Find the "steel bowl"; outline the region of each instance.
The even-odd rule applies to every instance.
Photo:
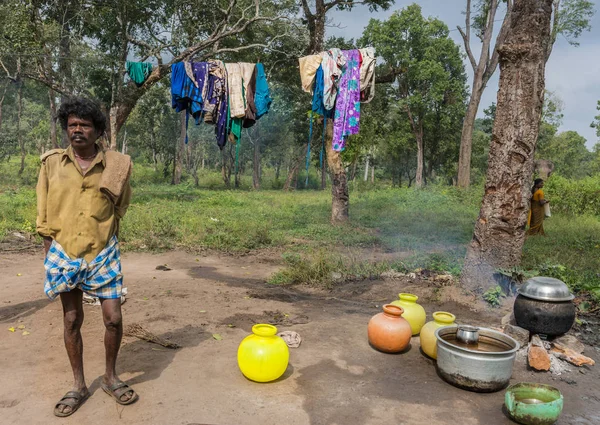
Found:
[[[479,331],[478,333],[479,328],[473,326],[463,325],[458,325],[456,336],[457,340],[466,344],[476,344],[479,339]]]
[[[435,334],[437,341],[437,367],[439,375],[447,382],[462,389],[477,392],[494,392],[505,388],[509,383],[517,350],[519,349],[519,343],[509,336],[491,329],[479,328],[479,343],[492,343],[501,347],[503,351],[482,351],[472,347],[466,347],[455,344],[457,327],[443,327],[436,330]]]
[[[574,297],[565,283],[558,279],[547,277],[535,277],[528,280],[518,289],[518,293],[525,297],[541,301],[558,302],[571,301]]]

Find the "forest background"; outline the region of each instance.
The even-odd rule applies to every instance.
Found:
[[[420,267],[459,276],[482,197],[496,104],[480,105],[472,130],[468,187],[459,187],[459,161],[465,121],[474,87],[466,67],[477,68],[479,57],[468,52],[470,45],[483,45],[489,31],[492,52],[507,10],[505,1],[465,1],[465,10],[471,10],[461,30],[450,28],[440,18],[424,16],[418,4],[402,6],[386,0],[367,1],[365,8],[390,11],[384,20],[372,19],[357,40],[324,36],[324,48],[376,47],[380,77],[393,76],[377,84],[374,101],[362,105],[361,133],[351,137],[342,157],[350,193],[350,220],[341,226],[330,224],[331,194],[322,139],[322,121],[317,120],[309,151],[310,96],[301,90],[297,58],[313,50],[315,27],[311,17],[322,13],[327,27],[336,25],[329,12],[353,14],[354,2],[259,1],[145,0],[135,1],[5,1],[0,8],[0,114],[0,241],[19,235],[35,236],[35,188],[41,153],[66,144],[55,116],[61,100],[73,94],[98,98],[111,121],[107,144],[134,158],[134,200],[123,226],[121,238],[125,250],[213,249],[236,254],[267,248],[281,254],[287,267],[271,279],[273,283],[306,283],[330,286],[343,279],[370,278],[390,269],[408,272]],[[552,202],[553,216],[545,223],[548,237],[527,239],[521,264],[509,270],[498,269],[498,275],[518,280],[539,273],[561,278],[583,296],[600,297],[600,146],[563,126],[564,103],[556,93],[546,92],[535,157],[555,164],[544,191]],[[184,144],[183,117],[171,109],[169,63],[184,59],[204,60],[208,58],[265,63],[273,100],[271,112],[243,134],[238,161],[233,143],[220,152],[211,125],[188,126],[189,143]],[[553,36],[577,48],[579,36],[589,30],[595,4],[583,0],[555,0]],[[151,61],[156,70],[142,87],[136,87],[125,74],[125,60]],[[597,111],[590,111],[590,122],[600,140],[600,101]],[[451,30],[473,35],[460,45],[451,36]],[[395,254],[369,260],[364,253],[375,251]],[[497,73],[491,56],[485,60],[491,74]]]

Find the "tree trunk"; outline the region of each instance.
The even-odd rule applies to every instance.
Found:
[[[369,157],[367,154],[365,161],[365,171],[363,180],[366,182],[368,178],[369,166]]]
[[[371,183],[374,184],[375,182],[375,168],[373,165],[371,168]]]
[[[350,180],[353,181],[354,181],[356,176],[358,163],[358,158],[354,160],[352,164],[352,170]]]
[[[294,165],[290,168],[289,172],[283,187],[283,191],[290,191],[293,185],[294,190],[297,186],[297,175],[299,174],[299,170],[302,163],[302,159],[305,155],[300,157],[300,160],[294,161]],[[291,183],[294,182],[294,184]]]
[[[20,78],[21,66],[21,61],[19,56],[17,62],[18,89],[17,108],[17,127],[16,125],[18,143],[20,150],[20,154],[21,158],[19,172],[18,170],[18,175],[21,176],[24,170],[25,166],[25,162],[26,152],[21,130],[21,126],[23,105],[23,87],[24,81]]]
[[[233,143],[228,143],[229,146],[226,145],[222,150],[222,174],[223,180],[227,188],[230,186],[232,155],[231,151],[233,147]]]
[[[255,190],[260,189],[260,134],[258,134],[258,127],[255,134],[257,136],[254,140],[254,148],[253,171],[253,186]]]
[[[177,145],[176,151],[176,155],[174,163],[174,170],[173,175],[172,184],[176,185],[181,183],[181,179],[183,163],[183,157],[185,153],[186,122],[186,112],[180,113],[181,125],[181,131],[179,140],[176,141]]]
[[[341,153],[333,150],[332,142],[333,136],[333,120],[327,120],[326,135],[326,144],[327,158],[332,178],[332,209],[331,222],[334,224],[343,223],[349,220],[349,194],[346,173],[342,163]]]
[[[275,180],[279,180],[280,176],[281,166],[281,161],[279,161],[276,163],[275,170]]]
[[[51,88],[49,91],[50,117],[50,136],[52,148],[53,149],[59,148],[58,140],[57,123],[57,114],[56,99],[54,91]]]
[[[550,22],[552,11],[552,0],[517,0],[513,7],[510,29],[504,43],[498,48],[500,56],[500,78],[495,122],[493,127],[484,197],[464,265],[461,281],[465,288],[476,291],[482,291],[495,285],[494,274],[498,268],[510,268],[520,264],[531,194],[530,190],[534,164],[533,158],[539,129],[545,86],[545,55],[550,38]]]
[[[422,131],[418,131],[415,135],[417,140],[417,167],[416,171],[415,184],[416,188],[422,188],[424,184],[423,180],[424,166],[424,152],[423,139],[423,135]]]
[[[458,184],[460,187],[467,188],[470,184],[471,161],[472,145],[472,140],[474,125],[484,87],[481,86],[481,81],[479,78],[479,86],[477,82],[477,77],[474,77],[472,94],[469,103],[463,123],[459,156],[458,173]]]
[[[327,182],[327,162],[324,157],[324,159],[323,164],[321,170],[321,185],[320,189],[323,190],[325,190]],[[326,156],[326,153],[324,153],[324,156]]]
[[[7,90],[8,90],[9,83],[7,82],[4,87],[3,93],[1,98],[0,99],[0,132],[2,128],[2,118],[3,108],[3,104]]]
[[[125,130],[122,142],[122,154],[126,154],[127,152],[127,130]]]

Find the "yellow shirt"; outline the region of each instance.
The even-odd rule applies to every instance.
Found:
[[[105,156],[101,148],[85,174],[75,158],[71,147],[64,150],[58,149],[44,155],[37,185],[37,232],[44,237],[50,237],[57,241],[71,258],[83,258],[89,263],[100,253],[112,236],[117,233],[119,220],[124,216],[131,198],[131,189],[128,182],[115,205],[99,189],[100,179],[105,166]]]

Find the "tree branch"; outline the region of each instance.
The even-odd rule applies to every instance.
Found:
[[[553,13],[553,20],[551,32],[551,38],[548,45],[546,53],[545,60],[547,62],[552,52],[554,44],[555,44],[559,30],[560,18],[560,10],[559,12],[560,4],[560,0],[554,0],[553,4],[554,8]]]
[[[499,59],[499,55],[498,48],[503,44],[510,29],[512,14],[512,0],[507,0],[507,10],[499,33],[496,39],[496,41],[493,54],[487,66],[483,75],[482,83],[482,87],[486,87],[485,86],[495,71],[498,65]]]
[[[314,19],[314,13],[313,15],[308,4],[307,0],[301,0],[302,7],[305,15],[307,19]]]
[[[468,31],[467,33],[463,32],[462,28],[460,26],[456,26],[461,35],[463,39],[465,50],[466,52],[472,67],[474,71],[477,69],[477,63],[470,47],[470,37]]]

